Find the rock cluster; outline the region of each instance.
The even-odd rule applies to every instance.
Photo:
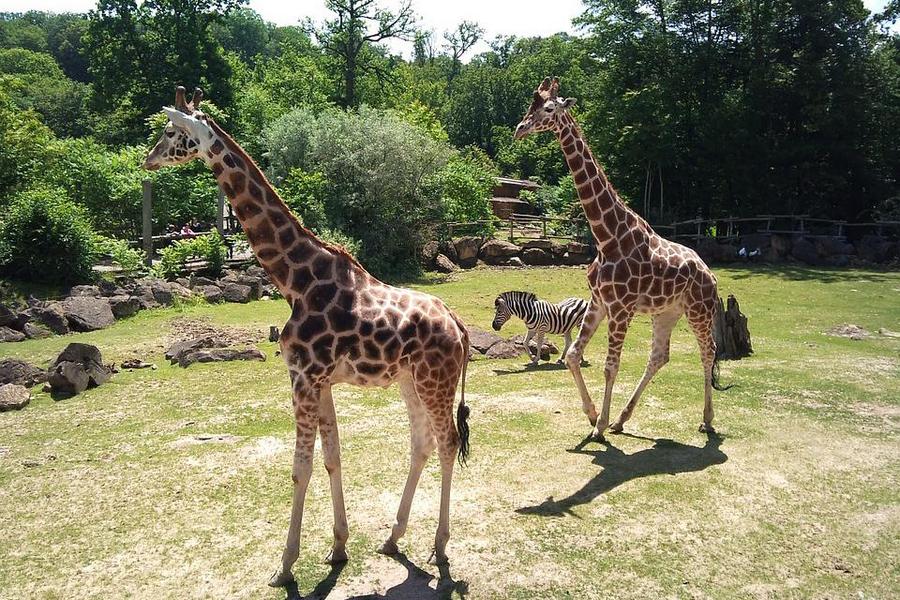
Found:
[[[797,262],[812,266],[844,267],[859,264],[885,264],[900,258],[900,243],[879,235],[865,235],[851,243],[840,238],[823,236],[812,237],[756,233],[742,236],[730,242],[720,242],[712,238],[703,238],[698,242],[688,242],[706,262],[713,263],[733,262],[749,260],[757,260],[770,263]]]
[[[96,387],[106,382],[111,374],[111,369],[102,364],[102,357],[98,348],[92,345],[80,343],[70,343],[51,364],[48,370],[48,381],[52,394],[59,396],[71,396],[76,395],[91,387]]]
[[[470,357],[483,356],[492,359],[504,359],[515,358],[528,355],[524,342],[524,336],[520,334],[507,339],[494,333],[469,326]],[[559,353],[559,349],[551,342],[545,339],[540,350],[541,360],[549,360],[551,355]],[[533,339],[530,343],[531,352],[535,352],[536,344]]]
[[[171,345],[164,355],[172,364],[177,364],[182,367],[186,367],[197,362],[202,363],[241,360],[250,360],[265,361],[266,357],[258,348],[251,346],[246,346],[238,348],[228,347],[228,341],[219,336],[207,335],[177,342]]]
[[[423,264],[428,268],[447,273],[463,268],[472,268],[480,262],[489,265],[523,267],[527,265],[578,265],[590,263],[597,254],[589,245],[574,242],[560,244],[547,239],[539,239],[529,240],[519,245],[504,240],[492,238],[487,239],[475,236],[464,236],[443,242],[433,241],[426,244],[421,253]]]
[[[120,283],[102,282],[97,285],[74,285],[67,297],[61,300],[46,301],[30,298],[26,306],[17,307],[0,304],[0,342],[14,342],[57,334],[94,331],[110,326],[117,320],[129,317],[141,310],[173,305],[177,300],[198,296],[211,303],[227,302],[244,303],[266,297],[274,297],[279,293],[260,266],[251,266],[245,272],[229,271],[218,281],[196,275],[171,282],[152,278]]]

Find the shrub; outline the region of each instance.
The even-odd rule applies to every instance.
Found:
[[[205,235],[190,239],[176,241],[160,251],[160,260],[153,268],[154,275],[162,278],[171,279],[179,276],[182,272],[187,261],[193,257],[203,260],[207,262],[207,271],[214,276],[220,275],[225,263],[227,250],[221,236],[217,231]]]
[[[431,183],[437,187],[437,192],[440,196],[444,219],[457,222],[492,221],[493,213],[490,201],[492,187],[495,183],[496,171],[489,159],[481,150],[468,148],[461,152],[453,154],[447,164],[436,176]],[[488,235],[494,232],[493,222],[489,222],[479,227],[478,232]]]
[[[47,283],[72,283],[90,279],[95,256],[94,233],[84,210],[67,198],[63,190],[56,188],[35,188],[18,195],[12,202],[0,226],[0,268],[7,275],[26,280]]]
[[[42,124],[36,114],[32,111],[17,109],[5,91],[0,90],[0,207],[5,206],[12,193],[25,188],[34,181],[48,162],[52,160],[54,153],[52,132]]]
[[[299,216],[304,225],[315,231],[326,226],[327,220],[325,209],[324,198],[327,192],[327,181],[322,173],[305,171],[299,168],[293,168],[285,179],[279,189],[279,193],[291,210]]]
[[[143,251],[130,247],[127,241],[107,237],[100,235],[96,235],[94,240],[96,252],[111,257],[114,262],[119,265],[123,272],[129,276],[137,276],[145,274],[147,270],[145,263],[145,256]]]

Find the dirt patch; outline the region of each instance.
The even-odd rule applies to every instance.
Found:
[[[825,332],[826,334],[832,336],[848,338],[854,340],[862,340],[871,337],[871,333],[858,325],[845,323],[833,327]]]
[[[254,344],[266,339],[264,332],[260,329],[225,326],[213,324],[208,317],[177,317],[170,322],[171,334],[167,337],[165,345],[167,347],[174,343],[207,336],[214,336],[226,346],[231,346],[241,344]]]
[[[198,435],[182,437],[168,444],[172,447],[181,447],[201,444],[218,443],[234,443],[244,438],[230,434],[198,434]]]

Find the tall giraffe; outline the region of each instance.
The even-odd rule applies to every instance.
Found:
[[[345,562],[348,528],[342,489],[339,439],[331,387],[338,383],[386,387],[397,381],[408,410],[411,427],[410,469],[392,531],[378,551],[385,554],[398,553],[397,543],[406,530],[413,496],[426,460],[437,445],[442,473],[439,520],[431,562],[438,564],[447,562],[450,490],[455,456],[464,462],[468,453],[468,409],[464,401],[465,375],[469,347],[466,326],[441,300],[426,294],[390,286],[374,278],[344,249],[324,242],[300,224],[250,157],[214,121],[198,109],[203,93],[198,89],[188,104],[183,87],[176,90],[175,106],[163,108],[170,121],[144,163],[145,170],[180,164],[199,158],[210,167],[238,217],[257,258],[293,310],[280,336],[280,346],[291,377],[296,436],[292,473],[293,503],[287,539],[280,566],[268,581],[274,588],[293,582],[292,567],[298,556],[304,500],[311,474],[315,434],[318,428],[333,501],[334,541],[327,562]],[[454,426],[453,409],[456,386],[462,380],[461,397]]]
[[[717,303],[717,282],[712,272],[693,250],[658,236],[647,222],[622,202],[593,156],[569,110],[576,99],[558,97],[558,79],[547,77],[535,91],[532,103],[513,135],[518,139],[535,132],[551,131],[556,134],[574,179],[578,194],[598,248],[598,254],[587,271],[592,300],[577,339],[565,357],[580,392],[584,411],[594,426],[593,437],[600,441],[609,423],[610,401],[619,366],[623,343],[631,320],[636,313],[652,314],[652,349],[644,374],[617,420],[608,428],[618,434],[631,415],[644,389],[658,370],[668,362],[671,333],[681,316],[685,315],[698,341],[705,377],[703,421],[700,426],[700,432],[713,432],[712,388],[722,390],[717,381],[716,347],[712,334],[712,325]],[[584,382],[580,367],[584,349],[604,317],[608,318],[608,351],[605,368],[605,391],[599,417]]]

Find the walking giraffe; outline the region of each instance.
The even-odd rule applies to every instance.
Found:
[[[293,310],[279,340],[292,383],[296,438],[292,472],[293,503],[287,539],[280,566],[270,578],[270,586],[283,586],[293,581],[291,569],[298,556],[304,500],[311,475],[314,441],[318,429],[333,502],[334,540],[327,562],[345,562],[348,527],[342,491],[339,439],[331,388],[336,383],[386,387],[397,381],[412,424],[410,469],[391,534],[378,551],[385,554],[398,553],[397,542],[405,532],[414,492],[427,458],[437,445],[442,473],[440,508],[432,562],[439,565],[448,561],[445,550],[449,537],[449,506],[454,457],[464,462],[468,452],[468,408],[464,403],[465,372],[468,359],[468,333],[463,323],[442,301],[429,295],[387,285],[374,278],[344,249],[324,242],[300,224],[250,157],[214,121],[198,109],[203,93],[198,89],[188,104],[183,87],[176,89],[175,107],[163,107],[169,121],[160,139],[144,161],[144,168],[151,170],[201,159],[210,167],[238,217],[256,256]],[[454,426],[453,409],[456,386],[462,380],[461,397]]]
[[[619,433],[630,417],[644,389],[658,370],[668,362],[670,337],[676,323],[684,313],[697,338],[705,376],[703,419],[700,432],[713,432],[712,388],[721,389],[717,380],[716,349],[711,331],[717,303],[717,282],[711,271],[693,250],[658,236],[647,222],[623,203],[595,160],[578,126],[569,112],[576,99],[558,97],[558,79],[547,77],[535,91],[532,103],[514,133],[516,140],[534,132],[551,131],[556,134],[574,179],[578,194],[598,248],[598,255],[589,267],[587,272],[592,298],[577,339],[565,357],[580,392],[584,411],[594,426],[593,437],[600,441],[609,423],[610,402],[624,340],[631,320],[636,313],[652,314],[652,349],[644,374],[620,415],[610,427],[610,432]],[[584,350],[604,317],[608,318],[608,351],[605,368],[605,390],[599,418],[579,368]]]

